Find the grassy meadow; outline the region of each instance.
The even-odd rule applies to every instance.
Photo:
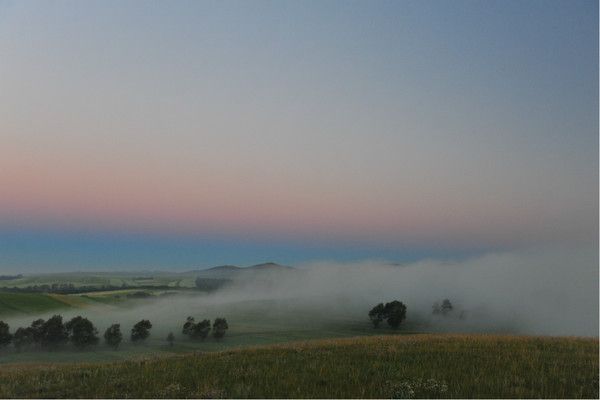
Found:
[[[196,353],[165,358],[154,358],[105,364],[63,365],[7,365],[0,370],[0,397],[137,398],[209,398],[222,397],[245,398],[424,398],[598,398],[598,339],[501,336],[487,335],[435,335],[423,334],[367,337],[307,341],[210,353]]]

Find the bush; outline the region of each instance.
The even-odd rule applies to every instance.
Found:
[[[174,334],[171,331],[167,336],[166,340],[169,344],[170,347],[172,347],[175,340]]]

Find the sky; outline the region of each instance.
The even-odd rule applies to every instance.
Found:
[[[598,3],[594,1],[121,1],[0,1],[0,272],[119,269],[180,269],[273,261],[289,264],[319,260],[347,261],[377,258],[399,262],[429,258],[457,259],[482,253],[545,246],[598,246]]]

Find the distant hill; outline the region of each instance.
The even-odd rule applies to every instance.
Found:
[[[233,265],[221,265],[223,266],[219,266],[208,268],[207,271],[235,271],[240,270],[243,268]]]
[[[288,266],[286,266],[271,262],[266,262],[268,263],[264,263],[255,265],[248,267],[244,268],[247,270],[292,270],[295,268]]]
[[[254,265],[247,267],[242,267],[231,265],[226,265],[218,266],[202,270],[196,270],[185,272],[185,274],[194,274],[198,277],[202,278],[223,279],[235,279],[258,276],[264,273],[284,273],[297,270],[295,268],[278,264],[273,262],[268,262]]]

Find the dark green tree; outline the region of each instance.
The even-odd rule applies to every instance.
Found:
[[[98,343],[99,339],[97,335],[99,333],[92,323],[89,319],[78,316],[68,321],[65,326],[69,335],[69,340],[79,349],[83,349],[88,346],[95,345]]]
[[[196,324],[194,318],[190,316],[188,316],[183,326],[182,331],[183,334],[191,337],[192,334]]]
[[[35,342],[34,337],[34,332],[33,328],[29,327],[24,328],[20,327],[15,331],[12,340],[13,344],[17,350],[17,351],[21,351],[22,348],[27,347],[31,345]]]
[[[228,324],[225,318],[216,318],[214,321],[212,329],[213,329],[213,337],[217,340],[219,340],[223,338],[228,328]]]
[[[385,304],[384,309],[384,318],[386,319],[389,326],[395,329],[399,327],[400,323],[405,319],[406,315],[406,306],[401,302],[396,300]]]
[[[42,324],[41,329],[41,345],[44,347],[53,349],[67,342],[68,338],[68,333],[66,328],[63,322],[62,316],[58,315],[55,315],[49,319]]]
[[[205,319],[195,324],[193,331],[191,335],[191,338],[197,340],[205,340],[208,335],[210,331],[211,327],[211,325],[210,320]]]
[[[9,325],[3,321],[0,321],[0,349],[7,346],[11,343],[12,339],[12,335],[10,333],[9,329]]]
[[[33,321],[30,327],[31,328],[30,332],[32,336],[32,339],[33,343],[40,345],[42,341],[43,335],[43,327],[45,323],[46,322],[42,319],[38,319]]]
[[[171,331],[167,336],[167,338],[166,339],[169,344],[170,347],[172,347],[175,340],[174,334]]]
[[[141,320],[132,327],[131,334],[131,341],[137,343],[145,341],[150,335],[150,330],[153,326],[149,320]]]
[[[107,328],[104,334],[105,343],[109,346],[116,350],[119,346],[122,340],[122,334],[120,328],[120,324],[114,324]]]
[[[380,303],[374,307],[369,311],[368,315],[374,327],[374,328],[378,328],[379,324],[383,321],[384,317],[384,303]]]

